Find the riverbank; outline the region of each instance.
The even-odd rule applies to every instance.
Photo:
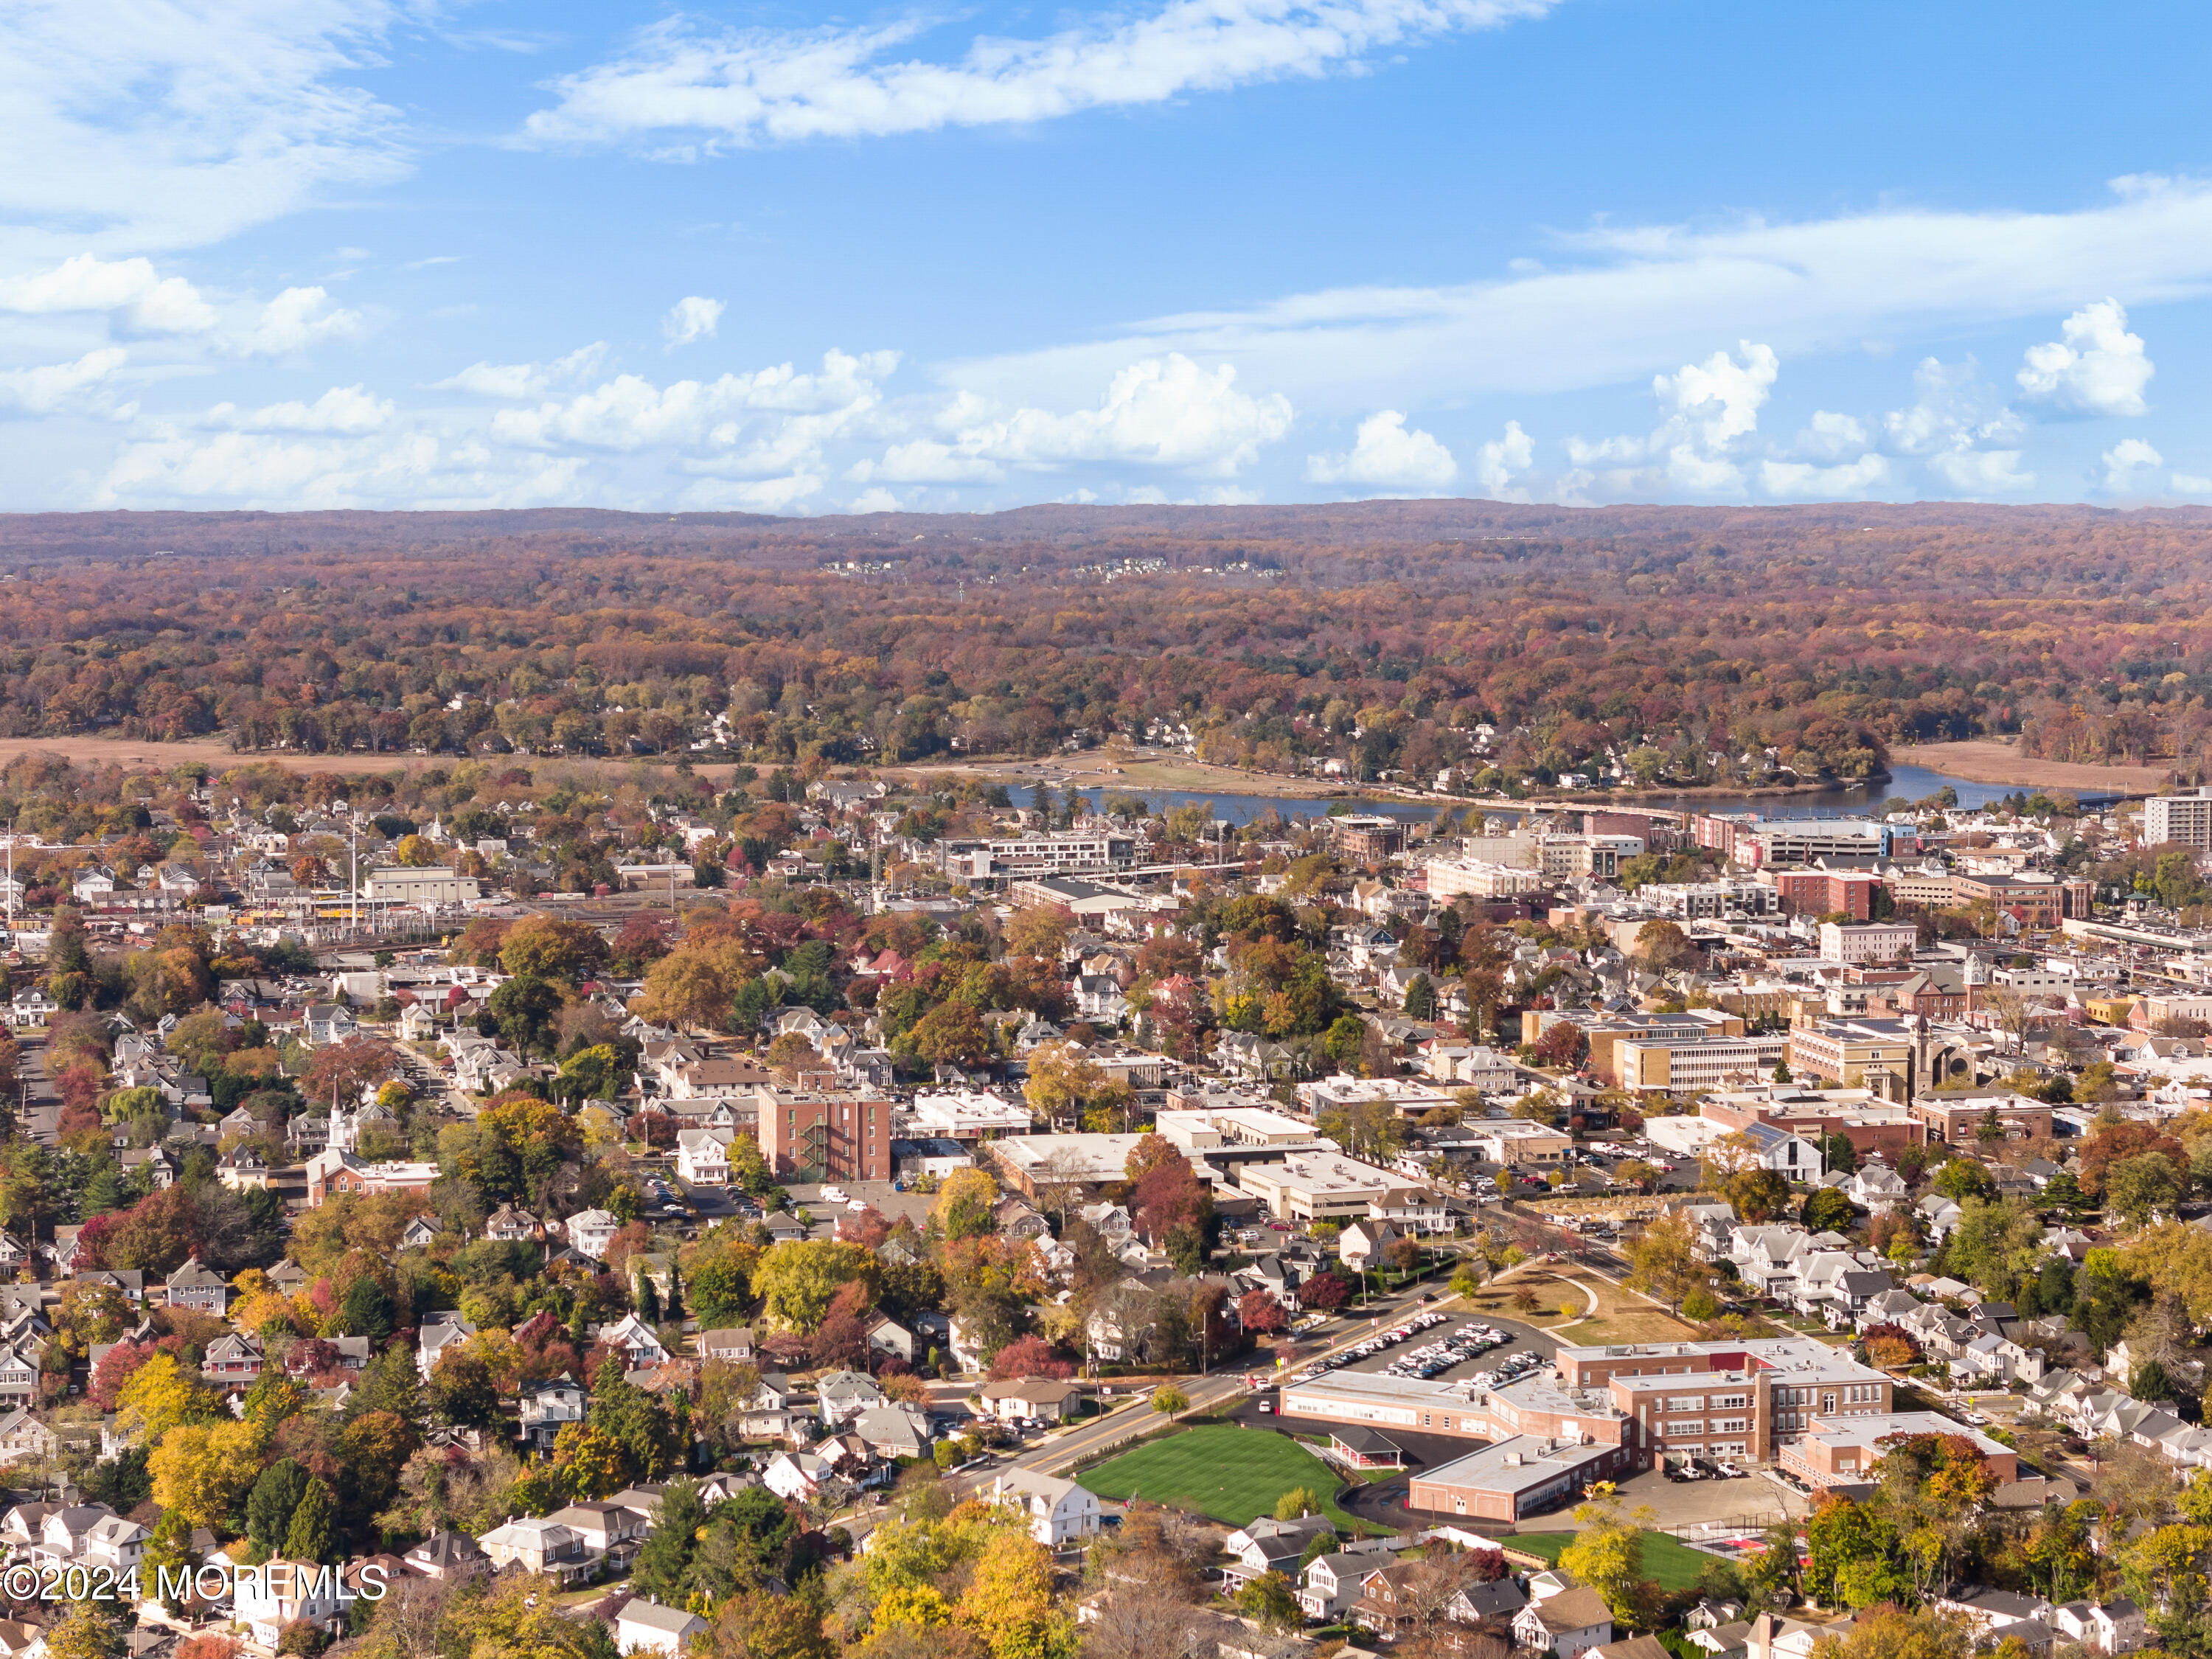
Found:
[[[2027,789],[2113,791],[2135,797],[2159,793],[2171,786],[2171,770],[2158,767],[2106,766],[2061,762],[2024,757],[2013,739],[1985,738],[1917,745],[1893,750],[1892,760],[1984,783]]]

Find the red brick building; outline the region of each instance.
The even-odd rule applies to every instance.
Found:
[[[890,1179],[891,1103],[861,1091],[790,1090],[779,1088],[759,1091],[758,1140],[765,1164],[780,1177],[813,1171],[824,1180],[883,1181]]]

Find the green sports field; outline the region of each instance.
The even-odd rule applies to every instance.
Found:
[[[1305,1486],[1322,1496],[1325,1512],[1340,1528],[1349,1532],[1357,1524],[1329,1499],[1343,1479],[1335,1470],[1286,1435],[1267,1430],[1208,1425],[1151,1442],[1078,1476],[1079,1484],[1101,1497],[1118,1499],[1133,1497],[1196,1511],[1238,1528],[1260,1516],[1271,1515],[1281,1495],[1296,1486]]]
[[[1643,1558],[1645,1574],[1666,1590],[1680,1590],[1694,1587],[1704,1571],[1719,1558],[1688,1548],[1668,1534],[1648,1531],[1643,1534]],[[1577,1534],[1569,1531],[1522,1533],[1501,1537],[1499,1540],[1513,1548],[1540,1556],[1556,1565],[1560,1553]]]

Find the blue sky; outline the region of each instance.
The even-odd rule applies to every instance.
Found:
[[[2212,155],[2196,112],[2212,19],[2173,5],[1691,4],[1680,0],[1133,0],[1127,7],[468,4],[458,0],[27,0],[0,17],[0,507],[591,506],[791,512],[994,508],[1048,500],[1285,501],[1441,494],[1542,501],[2211,501]]]

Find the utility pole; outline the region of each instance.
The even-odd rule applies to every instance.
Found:
[[[349,814],[351,833],[350,880],[351,931],[357,939],[360,931],[358,850],[359,813]]]

